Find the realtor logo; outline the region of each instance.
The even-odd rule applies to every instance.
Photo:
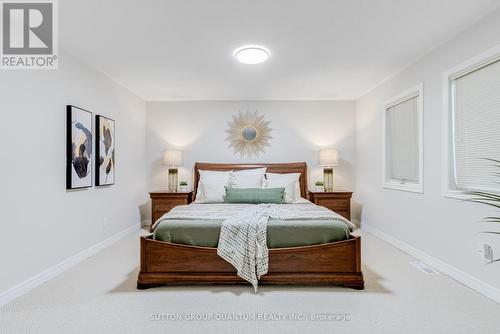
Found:
[[[2,24],[1,25],[1,63],[0,68],[5,69],[56,69],[58,64],[57,13],[56,0],[33,0],[29,1],[9,0],[0,0]]]

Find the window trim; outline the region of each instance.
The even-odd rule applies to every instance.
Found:
[[[382,182],[383,188],[418,193],[424,193],[424,165],[423,161],[424,155],[424,141],[423,136],[424,132],[423,125],[423,82],[413,87],[404,91],[390,99],[384,102],[382,121],[383,120],[382,130],[383,141],[382,168]],[[388,178],[387,167],[387,131],[386,127],[387,121],[387,110],[396,105],[417,96],[418,131],[418,145],[419,157],[418,166],[419,170],[418,183],[408,183],[404,184]]]
[[[452,156],[454,155],[453,127],[455,115],[453,111],[453,93],[454,89],[453,82],[457,79],[489,65],[500,60],[500,44],[480,54],[475,56],[448,70],[443,73],[443,88],[444,92],[443,99],[442,127],[443,139],[443,148],[442,177],[442,196],[448,198],[463,200],[469,197],[463,191],[456,189],[452,181],[453,176],[457,174],[453,172],[454,165]],[[476,190],[486,190],[491,191],[488,189],[473,189]]]

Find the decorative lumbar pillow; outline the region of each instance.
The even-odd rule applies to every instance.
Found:
[[[253,204],[270,203],[281,204],[285,203],[285,188],[269,188],[265,189],[261,188],[236,188],[226,187],[225,190],[226,193],[224,199],[225,203],[238,203]]]
[[[275,173],[266,173],[265,188],[274,188],[285,187],[285,203],[292,203],[301,199],[299,179],[300,179],[300,173],[287,173],[283,174]]]
[[[229,184],[230,175],[232,171],[219,171],[199,170],[200,179],[198,183],[197,192],[195,202],[198,203],[205,203],[205,195],[206,191],[203,186],[203,183],[210,183],[212,188],[208,192],[211,198],[217,198],[218,194],[222,193],[222,197],[224,193],[224,187]],[[213,187],[217,187],[218,184],[221,188],[212,196]],[[221,202],[223,201],[221,198]]]
[[[257,168],[255,169],[249,169],[237,171],[233,171],[230,175],[229,185],[234,188],[263,188],[264,184],[265,175],[267,168]]]

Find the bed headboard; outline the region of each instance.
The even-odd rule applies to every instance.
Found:
[[[232,164],[226,163],[206,163],[196,162],[194,168],[194,174],[193,195],[196,196],[198,183],[200,177],[199,170],[207,170],[220,171],[235,170],[250,169],[266,167],[268,172],[273,173],[300,173],[300,179],[299,179],[301,195],[303,198],[307,198],[307,165],[305,162],[287,163],[265,163],[259,164],[255,163],[249,164],[242,164],[236,163]]]

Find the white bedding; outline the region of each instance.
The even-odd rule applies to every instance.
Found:
[[[227,219],[241,211],[249,207],[255,207],[255,204],[240,204],[218,203],[190,203],[192,204],[177,206],[163,216],[152,226],[154,230],[161,220],[166,219],[193,219],[216,220],[223,220]],[[357,227],[349,221],[330,210],[320,206],[318,206],[303,198],[302,198],[292,204],[280,204],[289,208],[295,212],[305,215],[315,212],[321,212],[323,218],[328,219],[333,217],[337,218],[340,217],[352,230]]]

